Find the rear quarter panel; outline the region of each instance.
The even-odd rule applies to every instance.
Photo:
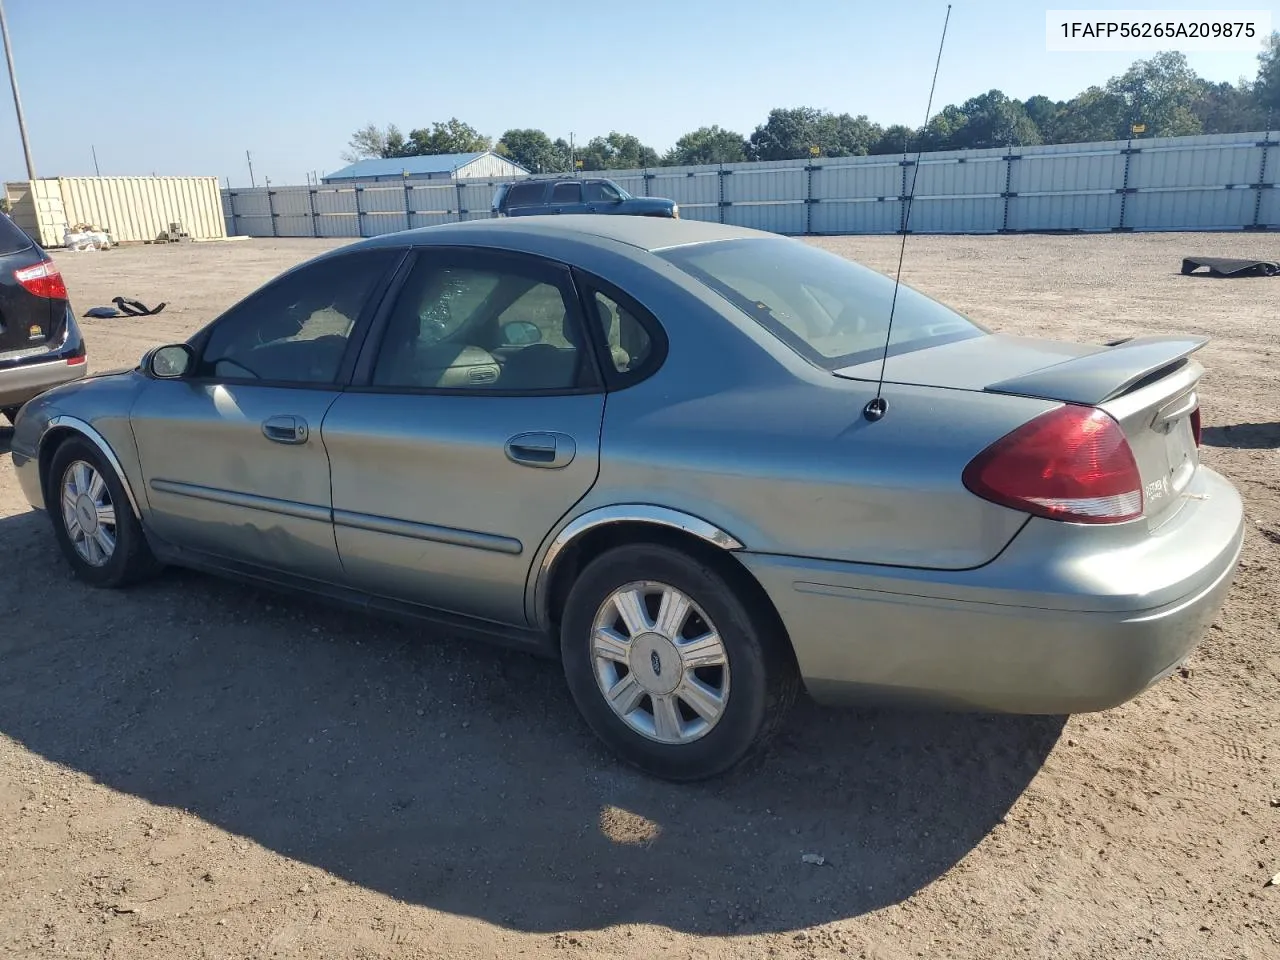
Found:
[[[885,388],[889,413],[875,424],[864,420],[860,410],[875,394],[875,384],[841,383],[733,387],[701,396],[686,396],[662,406],[654,402],[663,394],[674,394],[687,375],[671,368],[647,383],[609,397],[602,439],[602,468],[592,499],[617,502],[651,502],[679,509],[718,525],[754,552],[911,567],[962,569],[983,565],[1000,553],[1026,521],[1025,515],[987,502],[966,491],[960,479],[965,464],[989,443],[1051,405],[1037,400],[996,403],[981,395],[907,387]]]
[[[750,319],[664,261],[642,256],[639,263],[611,263],[605,276],[632,294],[662,322],[670,344],[667,360],[653,377],[608,396],[601,439],[601,470],[596,484],[575,513],[619,503],[656,504],[685,512],[719,526],[752,551],[857,562],[948,569],[977,567],[995,557],[1026,522],[1026,514],[986,502],[966,491],[960,479],[963,468],[982,448],[1056,403],[918,386],[885,385],[888,414],[876,424],[862,418],[862,408],[875,394],[875,383],[842,379],[808,364]]]

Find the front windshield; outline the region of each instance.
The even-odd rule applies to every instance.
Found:
[[[664,250],[658,254],[715,291],[810,361],[831,371],[878,358],[883,350],[894,291],[894,279],[801,241],[780,238],[709,242]],[[981,335],[986,331],[968,318],[903,284],[898,291],[889,353],[896,354]]]

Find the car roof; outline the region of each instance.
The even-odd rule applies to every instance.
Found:
[[[614,241],[651,252],[687,245],[735,239],[762,238],[778,238],[778,235],[748,228],[703,221],[668,218],[621,215],[575,215],[571,214],[488,219],[438,225],[386,234],[365,241],[358,246],[399,245],[418,242],[434,244],[452,242],[464,245],[482,245],[497,239],[533,246],[539,238],[582,239],[600,238]]]

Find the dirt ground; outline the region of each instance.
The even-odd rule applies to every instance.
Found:
[[[1063,719],[824,711],[803,703],[764,762],[716,783],[676,788],[617,766],[579,722],[555,665],[182,572],[125,593],[95,592],[72,581],[45,520],[22,501],[0,433],[0,952],[11,956],[140,958],[833,957],[1280,958],[1280,852],[1280,279],[1214,280],[1178,276],[1184,253],[1277,256],[1278,237],[1234,234],[910,239],[905,279],[998,330],[1100,341],[1141,332],[1205,332],[1204,460],[1240,486],[1250,523],[1237,584],[1184,675],[1175,675],[1118,710]],[[147,346],[183,337],[278,270],[324,249],[319,241],[249,241],[56,255],[79,313],[119,295],[170,304],[160,317],[84,322],[94,369],[132,365]],[[891,272],[897,237],[812,241]]]

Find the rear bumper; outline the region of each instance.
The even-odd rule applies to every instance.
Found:
[[[19,406],[45,391],[61,384],[83,378],[87,372],[88,362],[70,365],[63,359],[18,365],[0,369],[0,407]]]
[[[742,552],[735,554],[757,577],[774,602],[789,633],[805,683],[814,699],[827,703],[886,703],[1027,714],[1062,714],[1103,710],[1127,701],[1172,672],[1189,655],[1220,610],[1234,577],[1243,538],[1243,509],[1237,492],[1224,479],[1202,467],[1198,485],[1205,497],[1152,537],[1163,551],[1181,551],[1182,563],[1126,570],[1120,559],[1101,551],[1080,571],[1081,558],[1072,555],[1063,575],[1073,572],[1085,579],[1103,570],[1112,589],[1089,609],[1084,596],[1028,580],[1026,565],[1013,548],[981,570],[936,572],[932,581],[911,570],[896,580],[884,568]],[[1153,573],[1177,573],[1177,582],[1153,583]]]

